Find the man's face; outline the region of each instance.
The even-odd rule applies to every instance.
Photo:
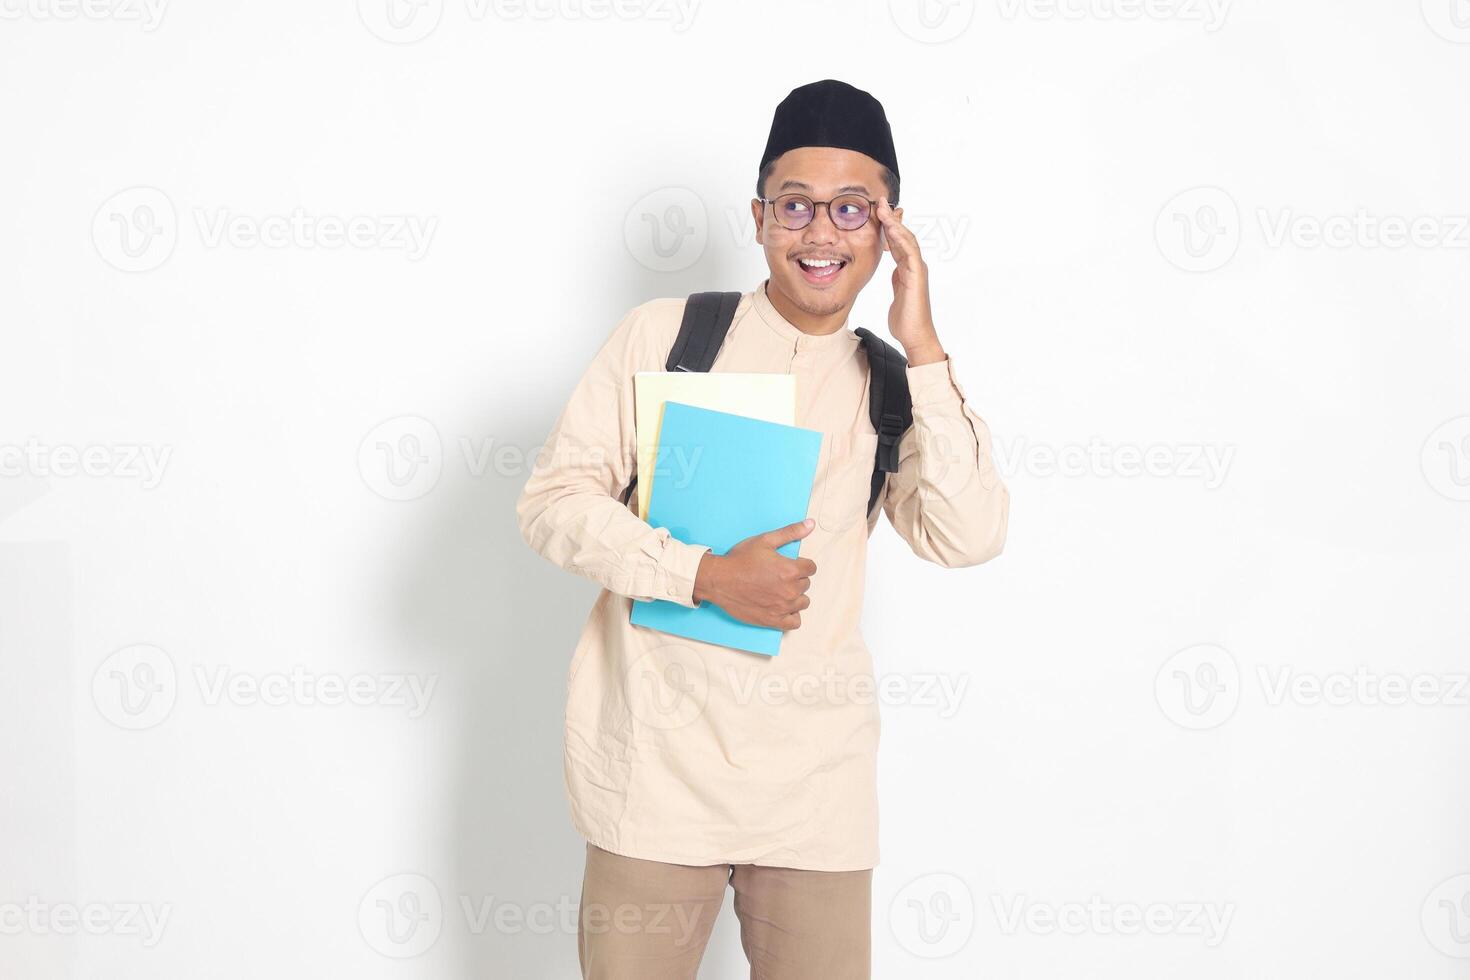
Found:
[[[795,307],[813,316],[828,316],[848,309],[875,272],[883,251],[888,249],[875,208],[862,228],[847,232],[834,225],[826,207],[818,206],[809,224],[798,230],[786,229],[775,220],[772,206],[752,199],[757,241],[763,246],[770,271],[770,288],[781,292]],[[774,199],[788,193],[800,193],[816,201],[828,201],[843,194],[857,194],[875,201],[889,193],[882,179],[883,167],[873,159],[856,151],[825,147],[799,147],[779,156],[764,187],[764,197]],[[804,268],[801,259],[834,259],[843,263],[838,271]],[[901,218],[901,208],[894,211]]]

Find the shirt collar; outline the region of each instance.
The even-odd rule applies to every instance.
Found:
[[[768,278],[753,291],[753,306],[760,319],[781,338],[802,348],[819,347],[831,350],[845,345],[854,346],[860,344],[860,339],[853,330],[849,329],[846,322],[837,330],[827,334],[810,334],[793,325],[778,312],[767,295]]]

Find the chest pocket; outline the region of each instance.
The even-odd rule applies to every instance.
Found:
[[[824,432],[819,469],[822,476],[821,497],[816,516],[819,527],[830,532],[839,532],[866,521],[866,511],[878,441],[876,433],[854,432]]]

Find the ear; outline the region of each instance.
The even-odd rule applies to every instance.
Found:
[[[762,203],[757,199],[751,199],[751,208],[753,219],[755,223],[755,240],[757,244],[765,245],[762,239],[764,209]]]

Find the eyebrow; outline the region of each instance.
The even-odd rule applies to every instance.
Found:
[[[814,189],[806,183],[791,179],[782,182],[778,190],[782,191],[793,189],[810,192]],[[855,193],[868,194],[869,192],[865,185],[845,185],[836,189],[835,194]]]

